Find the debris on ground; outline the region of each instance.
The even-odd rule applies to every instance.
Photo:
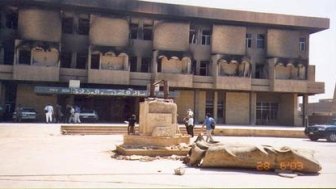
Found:
[[[119,160],[130,160],[134,161],[135,160],[139,161],[146,162],[157,160],[163,159],[179,161],[183,161],[185,157],[185,156],[172,155],[170,156],[159,156],[153,157],[149,156],[133,155],[128,156],[124,155],[120,155],[114,152],[110,152],[111,156],[111,158]]]
[[[184,175],[185,173],[185,168],[181,167],[179,167],[175,169],[174,170],[175,175]]]

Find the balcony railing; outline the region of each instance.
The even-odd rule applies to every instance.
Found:
[[[167,73],[156,73],[155,78],[155,80],[165,80],[169,81],[169,86],[179,87],[183,87],[192,88],[193,86],[193,75],[189,74],[185,74]]]
[[[20,80],[39,81],[52,81],[56,82],[59,81],[60,72],[60,68],[56,66],[39,66],[29,65],[19,64],[15,64],[13,67],[13,79],[16,80]]]
[[[127,70],[105,70],[99,69],[101,70],[95,69],[89,69],[88,72],[88,83],[110,84],[121,84],[128,85],[130,82],[130,72]]]

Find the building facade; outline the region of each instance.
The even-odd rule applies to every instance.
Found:
[[[336,119],[336,84],[334,90],[333,98],[329,99],[321,99],[317,102],[309,103],[307,107],[307,112],[309,120],[309,125],[320,124],[326,124],[330,123],[334,120]]]
[[[95,109],[104,122],[122,122],[128,115],[139,111],[138,103],[147,95],[147,87],[152,81],[167,80],[172,95],[178,106],[179,121],[181,121],[189,108],[194,109],[196,121],[202,121],[207,112],[212,113],[219,124],[246,125],[285,125],[298,126],[304,124],[304,119],[298,115],[298,97],[302,97],[305,105],[308,101],[308,96],[324,92],[324,82],[315,82],[315,66],[309,62],[309,35],[329,28],[329,19],[320,18],[261,13],[155,3],[130,0],[116,0],[84,1],[70,0],[66,1],[46,0],[20,0],[16,1],[2,1],[1,11],[0,56],[0,80],[1,102],[6,110],[5,114],[7,118],[17,105],[34,107],[43,119],[43,108],[47,103],[63,105],[75,104],[85,108]],[[70,83],[81,83],[74,86]]]

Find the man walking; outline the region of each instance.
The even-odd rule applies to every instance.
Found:
[[[213,138],[212,137],[212,133],[213,129],[212,125],[215,125],[215,121],[214,118],[212,118],[210,113],[208,113],[207,112],[206,117],[204,121],[202,126],[202,130],[203,130],[205,125],[206,127],[206,136],[207,134],[206,142],[214,142]]]

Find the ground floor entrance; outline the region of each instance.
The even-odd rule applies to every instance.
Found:
[[[294,93],[282,93],[262,92],[240,91],[215,90],[185,89],[174,88],[170,89],[175,92],[174,99],[177,105],[178,122],[183,124],[183,119],[186,115],[188,109],[194,110],[194,119],[196,124],[201,124],[204,120],[206,113],[210,113],[216,120],[218,124],[235,125],[271,125],[302,126],[302,115],[298,110],[298,101],[299,95]],[[99,117],[99,122],[104,123],[120,123],[125,121],[131,114],[135,114],[139,120],[139,103],[145,99],[148,95],[145,89],[132,89],[127,86],[87,86],[73,89],[65,86],[55,85],[54,86],[41,83],[13,83],[2,85],[3,94],[2,99],[11,106],[10,111],[13,111],[17,105],[34,108],[38,114],[38,121],[42,123],[45,119],[44,107],[48,104],[55,106],[60,105],[64,114],[67,105],[78,106],[82,109],[86,109],[95,110]],[[10,113],[6,116],[10,119],[11,115]]]
[[[74,95],[57,95],[57,103],[61,106],[63,111],[66,111],[66,106],[68,105],[75,106],[79,106],[82,110],[86,109],[87,110],[92,110],[96,111],[99,117],[99,122],[122,122],[126,120],[130,115],[134,114],[138,115],[139,107],[138,103],[141,98],[139,97],[115,96],[111,97],[112,96],[106,96]]]

